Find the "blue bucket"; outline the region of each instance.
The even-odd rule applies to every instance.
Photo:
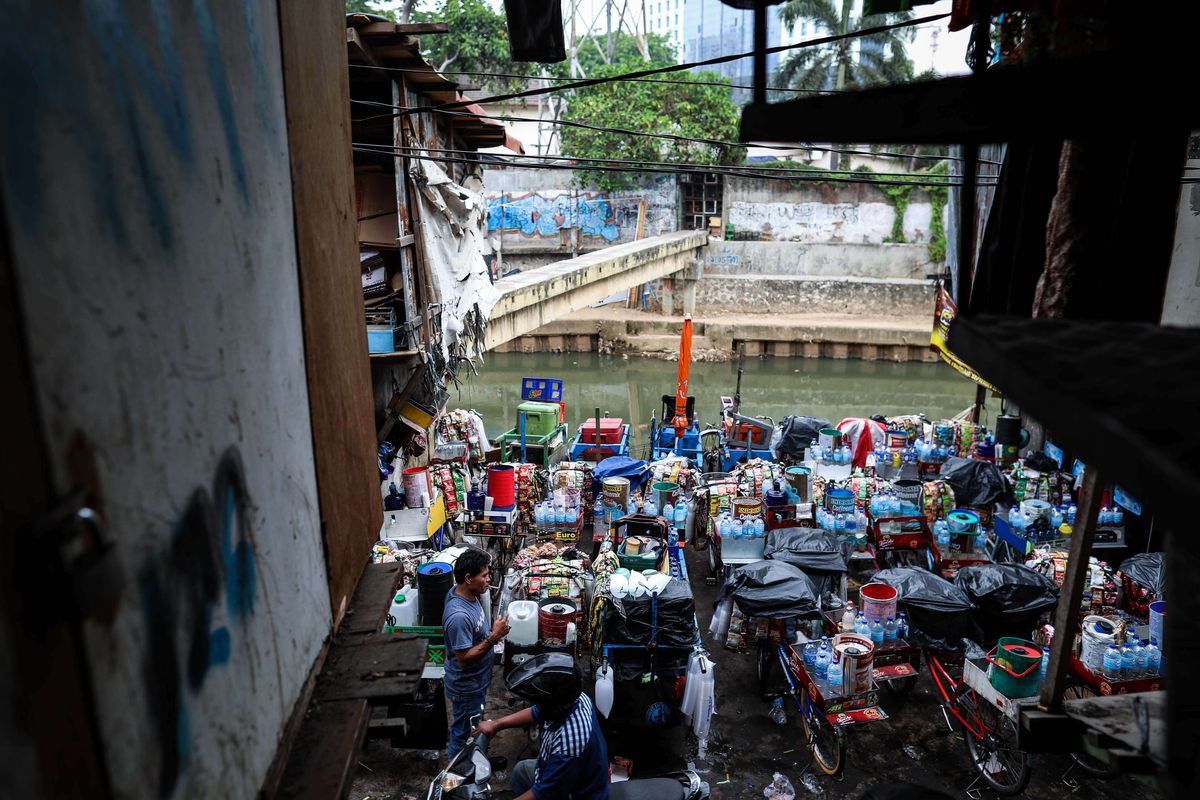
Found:
[[[850,489],[831,489],[826,492],[826,505],[830,512],[837,513],[853,513],[855,509],[855,495]]]

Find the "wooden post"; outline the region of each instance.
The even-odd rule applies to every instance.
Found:
[[[972,422],[978,424],[981,418],[981,413],[986,397],[986,391],[985,387],[981,385],[977,385],[974,403],[972,409]]]
[[[1077,518],[1078,523],[1072,533],[1067,567],[1062,586],[1066,594],[1060,597],[1054,619],[1055,636],[1052,644],[1047,672],[1039,697],[1038,707],[1041,711],[1055,713],[1060,710],[1066,677],[1083,590],[1083,579],[1087,572],[1101,499],[1104,486],[1095,467],[1086,466],[1084,471]]]
[[[643,197],[639,202],[638,213],[635,231],[635,241],[640,240],[645,237],[645,232],[648,207],[648,201]],[[627,298],[627,308],[634,309],[640,307],[640,294],[641,284],[629,288]]]

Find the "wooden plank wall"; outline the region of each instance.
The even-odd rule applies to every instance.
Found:
[[[335,629],[363,569],[383,518],[377,474],[371,384],[357,256],[348,77],[343,4],[338,0],[292,0],[278,3],[293,189],[308,385],[320,509],[324,536],[331,603]]]

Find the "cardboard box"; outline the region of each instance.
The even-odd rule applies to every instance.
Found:
[[[396,247],[399,231],[395,178],[392,173],[380,171],[358,170],[355,175],[357,238],[362,243]]]

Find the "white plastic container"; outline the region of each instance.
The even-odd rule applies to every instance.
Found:
[[[525,600],[523,601],[513,601],[508,605],[507,616],[510,626],[510,630],[506,638],[516,646],[529,646],[536,645],[538,641],[538,602]]]
[[[596,674],[595,689],[596,708],[603,716],[607,718],[612,708],[614,697],[614,686],[612,669],[605,661]]]
[[[396,626],[416,626],[418,622],[418,594],[417,587],[413,586],[399,591],[394,598],[389,613],[389,624]]]

